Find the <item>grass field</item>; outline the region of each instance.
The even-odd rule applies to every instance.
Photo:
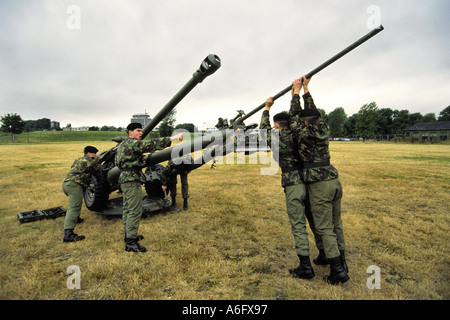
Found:
[[[29,143],[69,143],[75,141],[111,141],[112,138],[119,136],[126,136],[125,131],[37,131],[33,132],[25,132],[20,134],[16,134],[14,139],[16,144]],[[12,139],[11,134],[1,132],[0,135],[0,144],[8,144],[12,143]],[[158,137],[160,133],[156,132],[151,132],[148,137]]]
[[[330,272],[327,267],[314,266],[316,277],[311,280],[293,279],[287,270],[298,265],[289,223],[285,210],[285,199],[280,183],[280,175],[260,175],[261,164],[219,164],[213,171],[207,164],[190,175],[190,209],[179,213],[159,214],[142,219],[139,232],[146,237],[141,243],[149,250],[143,254],[125,252],[120,218],[108,219],[83,207],[81,215],[85,220],[75,231],[86,236],[85,240],[75,243],[62,243],[64,217],[21,224],[16,216],[17,212],[61,206],[67,208],[67,199],[61,190],[61,183],[74,159],[80,156],[85,142],[1,145],[0,160],[0,299],[255,299],[278,300],[321,299],[402,299],[446,300],[450,298],[449,223],[450,201],[450,145],[423,145],[359,142],[331,142],[332,163],[338,168],[344,191],[342,206],[350,279],[347,283],[335,286],[328,285],[321,278]],[[67,267],[77,265],[81,273],[81,289],[67,289]],[[379,266],[381,273],[381,289],[368,289],[367,280],[371,276],[366,269],[372,265]],[[113,142],[89,142],[102,150],[112,147]],[[311,256],[318,254],[310,234]]]

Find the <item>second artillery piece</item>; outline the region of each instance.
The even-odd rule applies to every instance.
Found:
[[[96,175],[92,177],[89,187],[84,190],[84,199],[86,207],[92,211],[101,212],[110,211],[105,214],[122,215],[120,198],[108,201],[110,193],[119,189],[118,179],[121,171],[114,163],[115,151],[116,146],[109,150],[99,153],[99,161],[102,171],[101,175]],[[158,163],[172,159],[171,158],[173,147],[151,154],[146,157],[146,168],[144,166],[146,179],[145,187],[148,197],[143,204],[150,212],[168,208],[171,204],[170,200],[165,199],[164,194],[161,188],[160,175],[163,166]],[[175,95],[155,116],[143,129],[143,139],[157,126],[168,113],[172,111],[175,107],[196,85],[200,83],[207,77],[219,69],[221,65],[221,59],[216,55],[210,53],[203,61],[192,77]],[[121,143],[124,137],[117,137],[112,140],[118,144]],[[205,140],[205,147],[207,144],[207,140]],[[191,167],[194,169],[199,166]]]

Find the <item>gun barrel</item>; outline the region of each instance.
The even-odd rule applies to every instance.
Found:
[[[198,70],[194,73],[192,77],[175,95],[154,117],[143,129],[143,134],[142,139],[144,139],[161,121],[170,111],[172,111],[179,102],[198,84],[202,82],[206,77],[212,74],[220,68],[221,64],[220,58],[216,55],[210,54],[203,60]]]
[[[227,136],[227,130],[222,130],[212,134],[202,137],[200,143],[195,139],[193,139],[190,141],[183,142],[175,146],[159,151],[149,154],[145,156],[145,160],[146,166],[150,166],[159,163],[172,159],[172,153],[175,153],[173,157],[174,158],[180,157],[189,154],[193,152],[202,150],[209,146],[213,145],[215,141],[216,142],[220,141],[224,142]],[[107,179],[111,182],[118,180],[121,170],[116,166],[110,170],[107,175]],[[192,167],[194,169],[202,165],[207,162],[215,156],[215,152],[212,152],[205,158],[210,159],[205,161],[201,164],[197,163],[193,164]]]
[[[226,130],[221,130],[209,135],[202,137],[200,142],[195,139],[193,139],[190,141],[183,142],[173,147],[168,148],[161,151],[152,153],[146,156],[145,162],[147,166],[166,161],[170,160],[172,157],[172,153],[175,152],[174,158],[180,157],[186,155],[184,152],[187,151],[187,154],[193,152],[202,150],[212,144],[216,141],[225,141],[226,137]]]
[[[335,55],[311,71],[304,76],[308,79],[339,59],[348,53],[368,40],[383,30],[385,28],[381,25],[374,29]],[[241,122],[250,117],[260,110],[265,107],[265,102],[259,106],[242,117]],[[274,101],[288,92],[292,90],[292,84],[275,95],[273,97]]]

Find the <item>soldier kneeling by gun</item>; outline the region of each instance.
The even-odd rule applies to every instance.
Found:
[[[182,186],[182,196],[184,200],[183,207],[184,211],[188,209],[188,200],[189,196],[188,191],[188,175],[190,172],[189,165],[193,163],[193,158],[189,155],[184,156],[174,160],[170,160],[167,165],[164,169],[161,174],[162,189],[166,192],[167,188],[170,193],[172,200],[172,207],[176,208],[177,182],[177,175],[180,175],[180,178]]]

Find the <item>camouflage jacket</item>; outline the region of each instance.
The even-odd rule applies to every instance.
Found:
[[[266,129],[261,132],[263,139],[266,134],[267,143],[272,149],[272,154],[274,159],[279,165],[282,170],[282,177],[281,181],[282,187],[303,183],[301,179],[299,171],[300,167],[300,160],[298,152],[298,145],[290,129],[282,129],[277,136],[275,135],[270,124],[269,110],[264,110],[261,118],[260,129]]]
[[[180,173],[177,167],[178,166],[174,164],[173,161],[169,161],[168,163],[162,171],[161,174],[160,178],[162,185],[166,186],[170,186],[171,185],[171,181],[173,177]]]
[[[98,162],[98,158],[92,159],[86,155],[79,158],[74,161],[69,172],[65,178],[63,182],[69,181],[73,181],[78,183],[86,188],[88,187],[91,179],[92,174],[101,174],[101,168]]]
[[[160,178],[161,183],[165,186],[169,186],[173,177],[176,177],[176,175],[184,173],[189,168],[186,168],[185,164],[192,164],[194,163],[191,157],[189,155],[189,159],[187,156],[183,156],[176,159],[175,158],[175,162],[171,159],[162,171]]]
[[[299,95],[295,94],[292,98],[291,103],[291,107],[289,113],[291,117],[290,127],[299,142],[299,150],[300,156],[303,166],[303,170],[302,177],[305,182],[310,182],[328,180],[338,178],[338,172],[336,168],[330,164],[329,141],[329,129],[327,124],[321,118],[318,124],[306,124],[300,119],[301,108]],[[302,96],[306,107],[314,106],[314,102],[309,92]]]
[[[145,177],[141,170],[145,166],[145,162],[143,153],[150,153],[157,150],[161,150],[171,145],[170,137],[164,137],[162,138],[157,138],[147,141],[143,141],[135,139],[127,138],[118,145],[115,158],[115,163],[118,168],[122,170],[119,177],[119,183],[131,182],[135,181],[145,183]]]

